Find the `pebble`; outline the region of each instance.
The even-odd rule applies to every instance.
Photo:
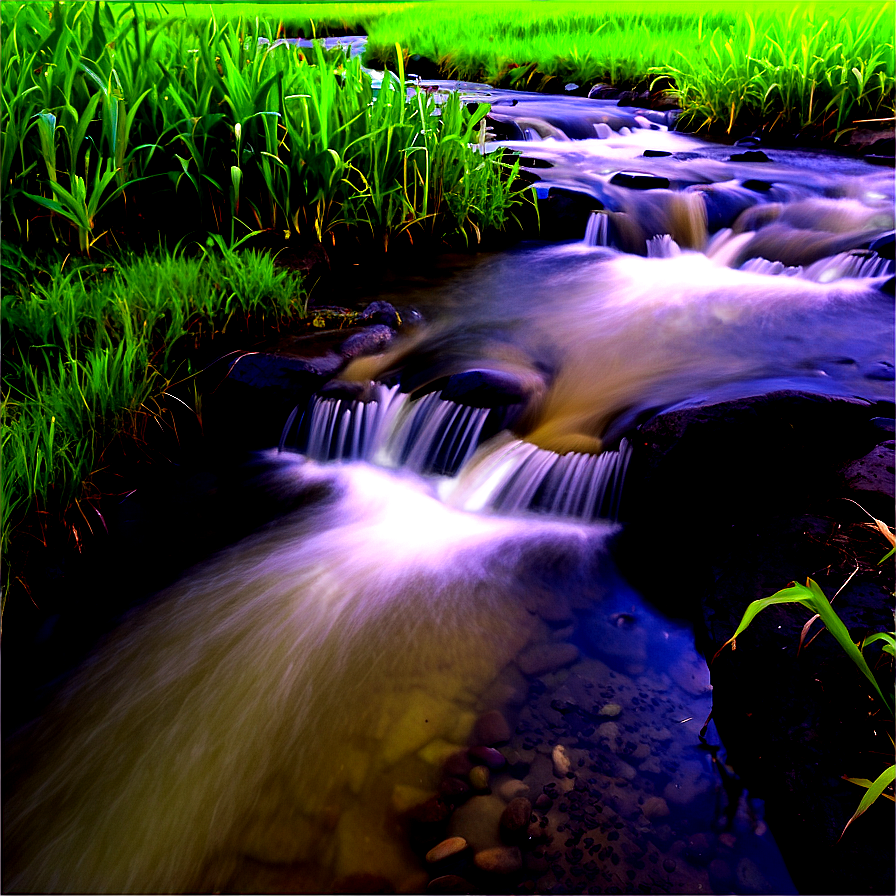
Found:
[[[477,791],[482,792],[489,790],[489,770],[484,766],[475,766],[470,772],[468,777],[472,788]]]
[[[501,846],[482,850],[474,855],[474,864],[480,869],[487,872],[498,874],[511,874],[522,869],[522,855],[518,846]]]
[[[558,777],[564,777],[570,771],[571,763],[565,747],[561,744],[557,744],[553,749],[551,755],[554,774]]]
[[[439,862],[451,856],[456,855],[466,849],[468,845],[467,841],[463,837],[455,836],[444,840],[428,851],[425,857],[426,862],[432,864]]]
[[[477,719],[474,727],[473,738],[479,743],[490,747],[508,742],[512,733],[510,727],[504,715],[496,710],[485,713]]]
[[[516,838],[527,832],[532,812],[532,804],[526,797],[516,797],[508,803],[501,816],[499,824],[503,833],[508,835],[512,838]]]
[[[622,711],[621,705],[614,703],[608,703],[602,707],[598,715],[612,718],[618,716]]]
[[[473,763],[484,765],[491,769],[496,770],[504,766],[506,762],[504,755],[499,751],[491,747],[476,746],[468,749],[468,755]]]
[[[579,656],[578,648],[566,642],[547,642],[533,645],[521,652],[517,658],[517,662],[523,673],[529,676],[537,676],[566,666],[574,662]]]
[[[516,798],[526,796],[529,792],[531,787],[522,781],[511,779],[502,783],[496,790],[497,794],[508,802]]]

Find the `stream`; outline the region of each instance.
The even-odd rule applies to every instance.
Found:
[[[613,566],[613,538],[626,521],[624,477],[634,428],[660,411],[786,390],[893,401],[893,172],[831,153],[720,145],[669,130],[670,115],[593,100],[434,81],[420,84],[433,92],[459,89],[468,103],[491,102],[487,152],[501,145],[516,153],[535,184],[544,221],[579,227],[580,237],[446,262],[431,278],[402,280],[368,298],[391,302],[411,324],[386,353],[357,358],[325,392],[285,421],[282,444],[254,458],[254,487],[300,506],[200,566],[131,617],[74,676],[25,742],[31,765],[4,812],[4,885],[8,892],[400,892],[689,893],[795,893],[758,801],[740,789],[712,723],[709,672],[686,623],[664,617],[627,584]]]

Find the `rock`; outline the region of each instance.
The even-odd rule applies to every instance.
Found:
[[[504,810],[499,822],[501,831],[507,840],[514,840],[524,837],[528,829],[532,812],[532,804],[526,797],[517,797],[510,801]]]
[[[470,772],[468,776],[472,789],[479,792],[489,792],[489,783],[490,777],[488,768],[484,766],[475,766]]]
[[[640,172],[617,172],[610,180],[611,184],[635,190],[668,189],[670,185],[669,179],[665,177],[648,173]]]
[[[588,94],[588,98],[593,99],[618,99],[622,91],[607,84],[599,83],[591,87]]]
[[[760,146],[762,141],[760,136],[750,135],[737,140],[734,145],[740,147],[754,148]]]
[[[747,150],[746,152],[733,154],[729,157],[729,161],[742,162],[749,162],[753,163],[758,162],[763,163],[772,161],[762,150]]]
[[[367,306],[359,316],[357,320],[372,324],[384,325],[394,330],[398,329],[401,325],[401,319],[397,311],[390,303],[383,301],[374,301]]]
[[[500,834],[500,820],[506,805],[499,797],[491,795],[481,795],[473,797],[463,805],[457,808],[451,817],[448,827],[448,836],[464,838],[474,852],[502,845]]]
[[[665,799],[656,796],[646,799],[641,809],[646,818],[653,820],[666,817],[671,813]]]
[[[362,355],[376,354],[385,350],[394,338],[394,330],[385,324],[376,324],[351,335],[341,345],[339,351],[343,358],[349,360]]]
[[[529,793],[530,789],[529,785],[520,780],[511,779],[504,782],[496,788],[496,792],[499,796],[509,802],[516,798],[523,797]]]
[[[451,776],[444,779],[440,784],[438,790],[440,798],[450,804],[456,805],[466,800],[471,794],[470,785],[466,782],[456,777]]]
[[[521,403],[527,401],[533,390],[533,384],[526,382],[524,378],[504,370],[481,368],[455,374],[449,378],[442,391],[442,398],[472,407],[489,408]]]
[[[870,453],[842,468],[840,474],[843,491],[856,501],[869,513],[877,518],[886,519],[892,513],[894,486],[894,474],[896,474],[896,462],[894,456],[896,442],[889,440],[876,446]]]
[[[426,891],[429,894],[460,894],[471,894],[473,889],[467,880],[457,875],[443,875],[430,881]]]
[[[748,179],[742,182],[742,185],[745,189],[760,193],[767,193],[772,189],[773,184],[767,181],[755,179]]]
[[[565,747],[561,744],[557,744],[552,750],[551,756],[554,775],[558,777],[565,777],[567,773],[571,770],[571,762]]]
[[[504,755],[499,751],[491,747],[477,746],[469,749],[468,754],[472,762],[486,766],[490,769],[495,770],[502,768],[506,762]]]
[[[366,384],[359,382],[354,382],[337,379],[333,379],[326,383],[317,391],[317,395],[322,398],[355,401],[364,400],[367,390]]]
[[[442,800],[436,797],[432,797],[424,802],[414,807],[408,812],[407,817],[410,822],[429,825],[441,823],[451,815],[451,808]]]
[[[517,663],[525,675],[535,677],[571,664],[578,658],[579,654],[578,648],[571,644],[562,642],[547,642],[533,645],[521,652],[517,658]]]
[[[461,837],[451,837],[442,841],[426,853],[425,860],[427,863],[434,864],[452,856],[456,855],[466,849],[468,845],[466,840]]]
[[[622,711],[621,705],[614,703],[608,703],[601,708],[598,715],[613,718],[619,715]]]
[[[670,157],[673,155],[671,151],[648,149],[642,153],[643,157],[649,158]]]
[[[891,232],[878,237],[869,244],[869,248],[874,251],[882,258],[894,260],[894,244],[896,244],[896,232]]]
[[[474,725],[473,738],[479,743],[490,747],[508,742],[512,734],[509,724],[503,714],[496,710],[492,710],[480,716]]]
[[[486,849],[476,853],[474,857],[474,863],[480,870],[495,874],[505,875],[514,873],[520,870],[522,866],[522,855],[518,846],[501,846]]]

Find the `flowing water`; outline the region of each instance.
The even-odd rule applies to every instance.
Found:
[[[321,395],[287,422],[282,446],[258,460],[257,489],[315,498],[202,566],[132,617],[72,679],[44,719],[17,744],[18,786],[4,796],[4,885],[9,892],[327,892],[359,873],[382,875],[400,892],[425,891],[427,875],[404,817],[436,791],[444,762],[465,749],[482,713],[498,709],[511,724],[510,741],[490,786],[455,812],[449,826],[482,852],[494,846],[482,829],[514,794],[532,798],[539,830],[555,836],[518,874],[545,892],[785,892],[792,888],[754,803],[733,792],[710,727],[709,746],[698,735],[711,704],[707,670],[687,628],[659,616],[617,576],[610,556],[616,517],[625,519],[623,485],[632,427],[660,409],[787,388],[885,401],[893,398],[892,230],[893,174],[835,155],[767,150],[771,160],[728,160],[738,150],[668,131],[666,115],[569,97],[549,98],[462,85],[470,100],[494,102],[493,124],[535,177],[546,217],[563,190],[586,196],[579,240],[536,244],[464,262],[427,282],[399,282],[385,298],[420,311],[428,323],[386,355],[359,359],[345,372],[345,388]],[[477,884],[501,892],[506,879],[482,873]]]

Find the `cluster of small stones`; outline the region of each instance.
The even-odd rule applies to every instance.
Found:
[[[556,642],[528,649],[516,662],[527,678],[528,690],[516,706],[484,713],[475,724],[470,747],[447,758],[438,794],[407,814],[409,840],[429,873],[428,893],[666,893],[771,892],[758,866],[738,848],[738,838],[761,836],[765,825],[755,826],[741,815],[734,823],[718,817],[724,796],[695,735],[705,717],[691,721],[687,733],[678,728],[695,705],[708,710],[706,669],[691,647],[668,673],[645,675],[646,640],[618,631],[619,638],[611,642],[613,667],[595,657],[582,657],[572,643]],[[605,623],[618,628],[618,618]]]

